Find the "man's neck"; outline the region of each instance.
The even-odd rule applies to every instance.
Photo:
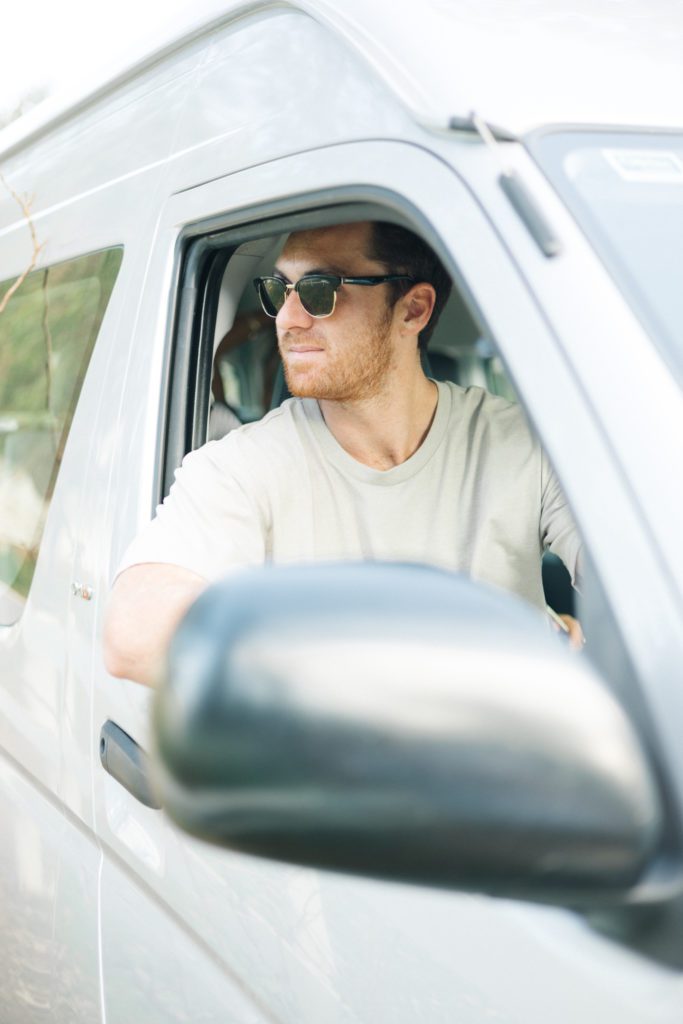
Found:
[[[420,369],[406,381],[395,378],[373,397],[355,402],[337,402],[320,399],[319,404],[325,423],[339,444],[356,460],[375,469],[387,470],[404,462],[413,455],[424,441],[433,420],[438,400],[438,389],[433,381],[427,379]]]

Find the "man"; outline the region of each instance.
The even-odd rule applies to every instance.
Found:
[[[129,548],[114,586],[105,628],[105,661],[111,674],[151,684],[159,677],[167,645],[183,613],[210,581],[239,566],[338,559],[388,559],[422,561],[461,571],[516,592],[543,608],[540,560],[543,545],[556,550],[575,578],[580,544],[558,485],[518,406],[477,389],[430,381],[422,371],[418,346],[425,343],[446,300],[451,283],[437,258],[417,237],[397,226],[364,222],[291,234],[272,278],[259,279],[258,289],[265,312],[274,317],[287,383],[295,397],[257,423],[243,427],[187,456],[157,517]],[[574,644],[580,643],[579,627],[572,622]]]

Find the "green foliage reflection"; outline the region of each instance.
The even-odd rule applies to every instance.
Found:
[[[97,335],[121,264],[122,249],[112,249],[82,257],[32,273],[10,299],[0,318],[0,624],[7,624],[18,618],[32,581],[45,522],[71,424]],[[12,284],[11,280],[0,285],[0,303]]]

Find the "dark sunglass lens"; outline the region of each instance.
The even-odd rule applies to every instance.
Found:
[[[284,282],[274,278],[267,278],[261,280],[259,284],[259,294],[265,312],[270,316],[275,317],[284,304],[286,292]]]
[[[299,297],[304,308],[312,317],[328,316],[334,308],[335,291],[333,282],[325,279],[303,279],[299,282],[298,289]]]

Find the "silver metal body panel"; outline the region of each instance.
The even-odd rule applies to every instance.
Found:
[[[342,5],[332,0],[250,0],[200,0],[160,21],[153,40],[132,41],[126,60],[111,61],[95,78],[44,105],[0,136],[0,150],[10,151],[75,111],[79,115],[97,100],[163,62],[171,66],[188,45],[201,44],[209,35],[256,13],[286,10],[305,13],[358,57],[378,84],[382,82],[417,123],[443,131],[453,116],[467,116],[474,108],[486,119],[518,135],[548,123],[627,124],[656,127],[683,127],[681,44],[683,37],[683,16],[677,4],[627,0],[616,5],[609,0],[587,0],[541,4],[534,0],[520,0],[502,5],[498,0],[433,0],[416,11],[409,2],[348,0]],[[288,46],[296,41],[283,36]]]

